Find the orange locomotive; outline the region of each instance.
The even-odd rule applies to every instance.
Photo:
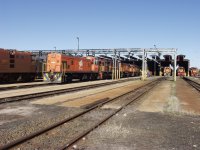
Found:
[[[68,82],[72,81],[72,79],[89,80],[97,79],[98,75],[98,67],[97,62],[95,58],[90,56],[88,57],[82,57],[68,56],[63,54],[57,53],[49,53],[47,57],[46,71],[43,73],[43,77],[44,81],[57,82],[57,83]]]
[[[22,81],[33,81],[35,78],[36,73],[35,68],[35,62],[32,57],[32,53],[13,50],[0,49],[0,82],[5,82],[5,83],[9,82]]]
[[[112,58],[103,56],[100,56],[96,59],[98,59],[99,75],[99,79],[108,79],[112,78],[112,67],[113,63]]]
[[[162,75],[167,76],[171,76],[172,71],[170,67],[164,67],[164,72],[163,70],[164,74]]]
[[[131,64],[126,63],[122,63],[121,66],[121,70],[120,68],[121,72],[121,77],[129,77],[138,76],[140,72],[139,73],[139,69],[138,66]]]
[[[195,67],[191,67],[189,71],[190,75],[191,76],[195,77],[198,76],[198,69]]]
[[[186,76],[185,68],[183,67],[179,67],[177,70],[177,75],[179,76],[183,76],[181,77]]]

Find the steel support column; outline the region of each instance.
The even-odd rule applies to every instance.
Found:
[[[177,62],[176,57],[176,51],[174,54],[174,81],[176,81],[176,60]]]
[[[121,77],[121,63],[119,59],[119,80]]]
[[[143,49],[142,60],[142,78],[143,82],[144,80],[145,76],[144,78],[145,74],[145,49]]]
[[[116,50],[114,50],[114,55],[115,53],[114,59],[115,57],[114,62],[114,80],[118,79],[117,78],[117,61]]]

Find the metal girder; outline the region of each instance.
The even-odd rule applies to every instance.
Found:
[[[115,48],[111,49],[78,49],[80,50],[72,49],[58,50],[54,51],[56,50],[28,50],[36,53],[38,52],[38,53],[42,51],[42,52],[47,53],[54,52],[58,52],[68,54],[66,53],[77,54],[88,54],[86,53],[95,54],[112,54],[116,51],[118,53],[125,53],[129,52],[127,53],[132,54],[138,53],[136,54],[140,53],[139,54],[143,53],[143,51],[144,49],[147,54],[152,53],[150,54],[155,54],[162,53],[160,54],[167,53],[172,53],[173,55],[174,51],[175,53],[177,49],[173,48],[155,48],[157,49],[153,48]]]

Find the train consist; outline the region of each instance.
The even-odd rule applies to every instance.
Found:
[[[33,81],[37,78],[42,76],[45,81],[52,82],[59,82],[57,83],[65,82],[69,82],[73,79],[87,80],[106,79],[112,78],[113,62],[112,58],[103,56],[94,57],[92,56],[83,57],[79,56],[69,56],[64,54],[58,53],[50,53],[45,55],[45,60],[40,61],[40,58],[34,54],[30,52],[20,51],[14,50],[0,49],[0,82],[2,83],[19,82],[17,81],[24,82],[29,82]],[[140,70],[138,66],[129,63],[121,62],[121,67],[120,69],[121,77],[126,77],[137,76],[140,74]]]
[[[0,49],[0,82],[6,82],[4,83],[19,81],[24,81],[26,82],[30,81],[34,81],[36,74],[35,67],[36,69],[36,63],[33,58],[32,54],[29,52],[23,52],[14,50],[10,50]]]
[[[70,82],[74,79],[78,79],[81,81],[85,80],[108,79],[112,79],[113,75],[123,77],[131,77],[140,75],[140,68],[142,63],[138,64],[137,61],[131,62],[127,59],[121,58],[121,62],[116,64],[119,70],[114,70],[115,65],[112,58],[107,56],[102,55],[94,57],[95,56],[79,56],[67,55],[62,53],[54,52],[45,52],[43,55],[37,52],[20,51],[14,50],[0,49],[0,81],[5,83],[21,81],[24,82],[28,82],[33,81],[37,78],[41,78],[45,81],[50,82],[61,83]],[[184,76],[188,75],[187,72],[191,76],[198,76],[198,68],[193,67],[188,70],[188,62],[190,61],[184,59],[185,55],[179,55],[177,58],[178,69],[177,70],[177,76]],[[166,55],[165,60],[161,60],[161,71],[163,76],[172,76],[173,72],[172,71],[173,68],[169,67],[172,63],[171,55]],[[158,66],[156,67],[154,63],[154,72],[160,70],[156,68],[160,67]],[[149,72],[153,72],[150,69]]]
[[[56,53],[49,53],[47,57],[46,70],[43,74],[44,76],[44,81],[60,83],[67,82],[71,82],[73,78],[74,79],[86,80],[107,79],[112,77],[113,62],[112,59],[111,59],[104,57],[100,57],[88,56],[84,57],[74,56],[69,56],[64,54]],[[140,71],[139,67],[135,65],[122,62],[121,65],[120,71],[121,75],[121,77],[127,77],[138,76],[140,72]]]

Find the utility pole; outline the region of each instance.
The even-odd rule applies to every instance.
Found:
[[[78,45],[78,52],[79,50],[79,37],[77,37]]]

